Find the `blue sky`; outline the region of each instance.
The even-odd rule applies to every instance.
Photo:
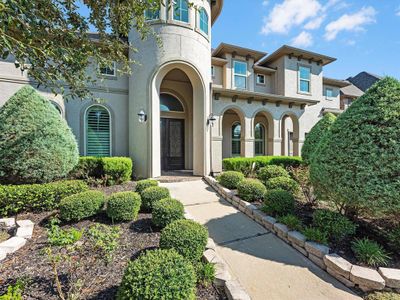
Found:
[[[282,45],[287,44],[335,57],[337,61],[325,67],[324,72],[325,76],[343,79],[355,75],[361,71],[366,71],[380,75],[388,75],[400,78],[400,0],[225,0],[223,11],[213,28],[213,48],[219,45],[220,41],[271,53]]]

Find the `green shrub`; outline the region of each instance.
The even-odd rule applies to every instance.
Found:
[[[105,201],[105,197],[103,193],[98,191],[88,191],[82,193],[76,194],[62,199],[59,206],[60,210],[60,218],[65,221],[79,221],[86,218],[96,215],[102,208]]]
[[[157,226],[161,228],[165,227],[169,224],[177,220],[184,219],[184,208],[183,204],[179,201],[174,199],[167,198],[158,201],[153,205],[152,218],[153,223]]]
[[[158,184],[159,184],[157,180],[147,179],[145,180],[141,180],[136,183],[135,191],[140,194],[146,189],[149,187],[158,186]]]
[[[175,249],[178,253],[182,255],[186,258],[192,261],[197,261],[201,258],[207,244],[208,232],[206,228],[198,223],[190,220],[179,220],[170,224],[162,230],[160,238],[160,247],[163,249]]]
[[[303,233],[307,240],[315,242],[326,245],[328,245],[328,238],[326,233],[317,228],[312,227],[308,227],[303,230]]]
[[[170,198],[170,194],[168,189],[164,187],[153,186],[153,187],[146,188],[142,193],[141,195],[142,199],[142,208],[147,211],[152,211],[152,210],[154,203],[158,201],[166,198]]]
[[[358,261],[367,265],[376,267],[379,266],[383,266],[387,265],[390,258],[388,254],[383,248],[383,247],[376,242],[368,239],[369,238],[363,238],[352,242],[352,249]]]
[[[294,194],[298,193],[300,188],[298,183],[296,181],[289,177],[274,177],[276,178],[269,179],[266,183],[266,188],[269,190],[280,189],[285,190],[293,194]]]
[[[302,161],[301,157],[281,156],[258,156],[256,157],[247,158],[243,157],[227,158],[223,160],[223,169],[226,171],[238,171],[242,173],[246,176],[251,172],[253,164],[255,165],[255,172],[259,169],[268,165],[277,165],[281,166],[285,168],[290,167],[297,167],[301,165]]]
[[[90,241],[94,251],[93,252],[98,251],[100,257],[104,259],[107,263],[111,261],[114,253],[119,246],[118,240],[120,236],[121,232],[120,228],[113,226],[109,226],[102,224],[94,224],[88,229],[87,233],[89,241]]]
[[[307,136],[304,142],[301,153],[303,161],[308,164],[310,163],[313,155],[315,151],[323,137],[333,124],[336,120],[336,116],[331,113],[326,113],[322,119],[318,121],[310,131]]]
[[[375,216],[400,212],[400,199],[399,195],[400,185],[398,167],[400,163],[400,145],[398,141],[400,134],[400,82],[393,78],[384,78],[370,88],[341,115],[337,119],[321,142],[312,160],[310,173],[312,182],[319,197],[332,203],[344,212],[365,213]]]
[[[290,230],[294,230],[301,231],[303,226],[301,220],[296,216],[291,214],[283,216],[279,217],[278,216],[278,221],[281,223],[286,225]]]
[[[134,192],[118,192],[120,193],[115,193],[110,196],[107,202],[107,206],[106,211],[107,215],[114,221],[131,221],[136,220],[141,204],[141,198],[139,194]]]
[[[241,181],[245,179],[244,175],[242,173],[234,171],[226,171],[228,172],[224,172],[220,175],[219,175],[217,179],[220,184],[225,187],[229,189],[236,189],[238,185]]]
[[[375,292],[371,294],[369,294],[366,298],[366,300],[400,300],[400,295],[399,293],[391,292]]]
[[[0,182],[7,184],[17,184],[44,183],[65,177],[77,164],[79,155],[76,139],[66,122],[49,101],[40,95],[31,87],[31,86],[26,85],[14,94],[0,109]]]
[[[78,165],[75,168],[70,174],[71,177],[76,178],[88,180],[93,179],[97,179],[102,180],[105,185],[113,185],[120,184],[126,182],[130,180],[132,175],[133,163],[131,158],[127,157],[80,157]]]
[[[274,216],[282,216],[294,213],[295,204],[295,200],[292,194],[283,190],[279,189],[277,190],[270,190],[264,194],[264,204],[262,210],[268,214],[272,214]]]
[[[400,254],[400,226],[398,226],[389,233],[389,243],[394,249],[394,250],[399,252]]]
[[[209,286],[210,285],[214,282],[215,276],[216,271],[215,264],[206,262],[201,262],[201,261],[194,264],[195,272],[196,272],[197,282],[205,286]]]
[[[355,234],[357,226],[344,216],[336,212],[331,211],[327,210],[318,210],[313,213],[313,225],[318,228],[322,231],[326,233],[330,241],[336,242],[340,243],[341,242],[348,237]]]
[[[251,202],[264,199],[263,198],[264,193],[265,195],[266,190],[265,186],[258,180],[256,179],[243,179],[239,184],[237,188],[239,197],[246,201]]]
[[[117,300],[139,299],[148,300],[159,299],[194,300],[196,287],[196,275],[192,265],[183,257],[173,250],[155,250],[148,251],[137,259],[129,263],[126,269],[120,286],[117,293]]]
[[[75,228],[63,229],[58,226],[59,221],[55,220],[51,222],[50,227],[47,231],[48,239],[49,244],[53,246],[65,246],[72,245],[81,239],[83,234],[83,230],[79,230]]]
[[[289,172],[288,174],[287,170],[280,166],[274,165],[270,165],[265,167],[260,168],[257,174],[257,178],[260,180],[266,185],[267,181],[273,178],[278,177],[290,177]]]
[[[0,216],[4,216],[11,215],[27,211],[36,211],[51,210],[57,208],[62,198],[89,190],[86,182],[74,180],[75,181],[62,181],[45,184],[19,185],[0,185]]]

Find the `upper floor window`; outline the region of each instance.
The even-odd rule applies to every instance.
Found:
[[[114,61],[110,66],[101,65],[99,68],[100,73],[101,75],[110,76],[116,76],[116,65]]]
[[[310,93],[311,89],[311,68],[309,67],[303,66],[299,66],[299,91],[305,93]]]
[[[257,74],[256,83],[261,85],[265,85],[265,75],[259,74]]]
[[[188,1],[186,0],[174,0],[174,12],[173,16],[174,20],[183,22],[188,23],[189,21],[189,8]]]
[[[159,20],[160,18],[160,10],[158,10],[146,9],[144,15],[145,13],[145,19],[148,21],[155,20]]]
[[[232,125],[232,137],[231,135],[232,141],[232,156],[240,156],[241,152],[241,124],[238,122],[237,122]]]
[[[247,85],[247,64],[246,62],[238,61],[234,61],[234,87],[242,89],[246,89]]]
[[[203,8],[202,7],[199,11],[199,26],[201,31],[207,35],[208,35],[209,25],[209,18],[207,13],[205,9]]]
[[[331,88],[326,88],[325,92],[326,96],[327,99],[331,99],[334,98],[333,91],[333,89]]]

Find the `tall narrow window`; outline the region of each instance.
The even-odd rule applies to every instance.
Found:
[[[111,120],[110,115],[107,109],[102,106],[98,105],[94,105],[89,108],[86,113],[86,155],[91,156],[104,157],[111,156]]]
[[[310,93],[311,87],[311,67],[299,66],[299,91],[305,93]]]
[[[241,124],[239,123],[234,123],[232,126],[232,156],[240,156],[241,152]]]
[[[245,62],[238,61],[234,61],[234,87],[241,89],[246,89],[247,85],[247,63]]]
[[[155,10],[151,9],[147,9],[146,11],[145,9],[145,19],[148,21],[155,20],[159,20],[160,18],[160,11],[159,9]]]
[[[189,8],[188,1],[186,0],[174,0],[174,14],[173,16],[174,20],[183,22],[188,23],[189,21]]]
[[[265,129],[263,125],[261,123],[257,123],[255,126],[255,154],[256,156],[260,156],[265,155]]]
[[[199,11],[199,26],[201,31],[207,35],[208,35],[209,25],[209,18],[207,13],[205,9],[203,8],[202,7]]]

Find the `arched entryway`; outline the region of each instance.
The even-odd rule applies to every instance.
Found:
[[[256,112],[252,120],[252,125],[254,140],[254,156],[269,155],[273,155],[274,149],[274,121],[272,115],[268,111],[262,110],[257,112]]]
[[[227,158],[240,156],[244,156],[244,139],[245,127],[244,116],[242,112],[237,108],[228,108],[222,115],[222,119],[220,124],[222,140],[222,158]]]
[[[299,151],[299,121],[296,115],[289,113],[284,113],[281,118],[281,154],[285,156],[298,156],[300,152]]]

